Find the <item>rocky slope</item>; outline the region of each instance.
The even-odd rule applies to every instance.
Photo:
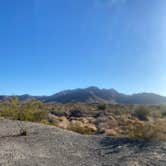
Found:
[[[31,123],[24,122],[20,122],[1,119],[0,122],[0,165],[3,166],[70,166],[134,166],[155,165],[166,166],[166,143],[164,142],[157,143],[153,142],[150,143],[142,141],[126,139],[127,138],[114,138],[102,136],[85,136],[77,134],[72,132],[59,129],[54,127]],[[20,125],[24,127],[27,131],[27,136],[20,136]]]

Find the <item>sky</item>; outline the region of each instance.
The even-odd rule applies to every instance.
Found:
[[[49,95],[65,89],[84,88],[90,86],[97,86],[101,88],[113,88],[121,92],[128,94],[142,92],[153,92],[166,96],[166,0],[6,0],[0,2],[0,94],[3,95],[29,94],[34,95]]]

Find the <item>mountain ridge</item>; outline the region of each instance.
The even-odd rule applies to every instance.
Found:
[[[61,91],[52,95],[48,96],[32,96],[27,94],[16,96],[22,101],[24,101],[32,98],[40,100],[40,101],[48,103],[48,102],[63,103],[77,102],[94,103],[100,103],[119,104],[166,104],[166,97],[153,93],[149,93],[145,92],[132,94],[130,95],[118,92],[117,90],[111,88],[111,89],[100,88],[93,86],[86,88],[82,88],[72,89]],[[5,96],[1,95],[0,97],[0,101],[4,100],[9,97],[12,97],[10,96]]]

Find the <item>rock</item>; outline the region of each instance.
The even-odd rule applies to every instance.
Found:
[[[58,120],[59,121],[57,125],[59,127],[65,129],[67,129],[70,123],[69,122],[67,118],[63,116],[61,117],[59,117]]]
[[[65,129],[67,129],[70,123],[66,117],[64,116],[60,117],[50,114],[49,115],[49,122],[50,122],[57,126],[58,127]]]
[[[80,127],[84,127],[84,126],[83,122],[82,122],[78,120],[72,120],[71,123],[71,125],[80,126]]]
[[[106,129],[105,131],[106,135],[111,136],[117,136],[119,134],[115,131],[117,130],[111,129]]]
[[[89,122],[90,121],[86,118],[81,118],[81,120],[84,124],[88,124]]]
[[[90,123],[96,124],[94,123],[96,123],[96,119],[93,117],[87,117],[87,118],[89,122]]]
[[[96,126],[92,124],[88,123],[90,124],[87,124],[83,127],[85,127],[92,131],[92,132],[96,132],[97,130]]]
[[[48,115],[48,121],[51,123],[56,123],[57,121],[57,116],[54,115],[50,113]]]
[[[98,136],[86,136],[74,133],[66,130],[60,129],[56,127],[33,123],[7,120],[0,120],[0,165],[3,166],[135,166],[133,165],[142,166],[148,166],[146,165],[155,166],[165,166],[166,162],[166,142],[148,142],[140,140],[136,140],[124,138],[114,138],[102,135]],[[27,132],[27,136],[21,136],[20,134],[20,124]]]

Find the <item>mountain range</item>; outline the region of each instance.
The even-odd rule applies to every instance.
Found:
[[[120,104],[166,104],[166,97],[157,94],[151,93],[140,93],[129,95],[124,94],[117,91],[113,89],[101,89],[97,87],[87,87],[89,88],[81,89],[65,90],[50,96],[37,96],[23,95],[17,96],[22,102],[31,98],[34,98],[46,103],[50,102],[57,103],[66,103],[75,102],[94,103],[101,103]],[[4,100],[11,96],[0,96],[0,100]]]

